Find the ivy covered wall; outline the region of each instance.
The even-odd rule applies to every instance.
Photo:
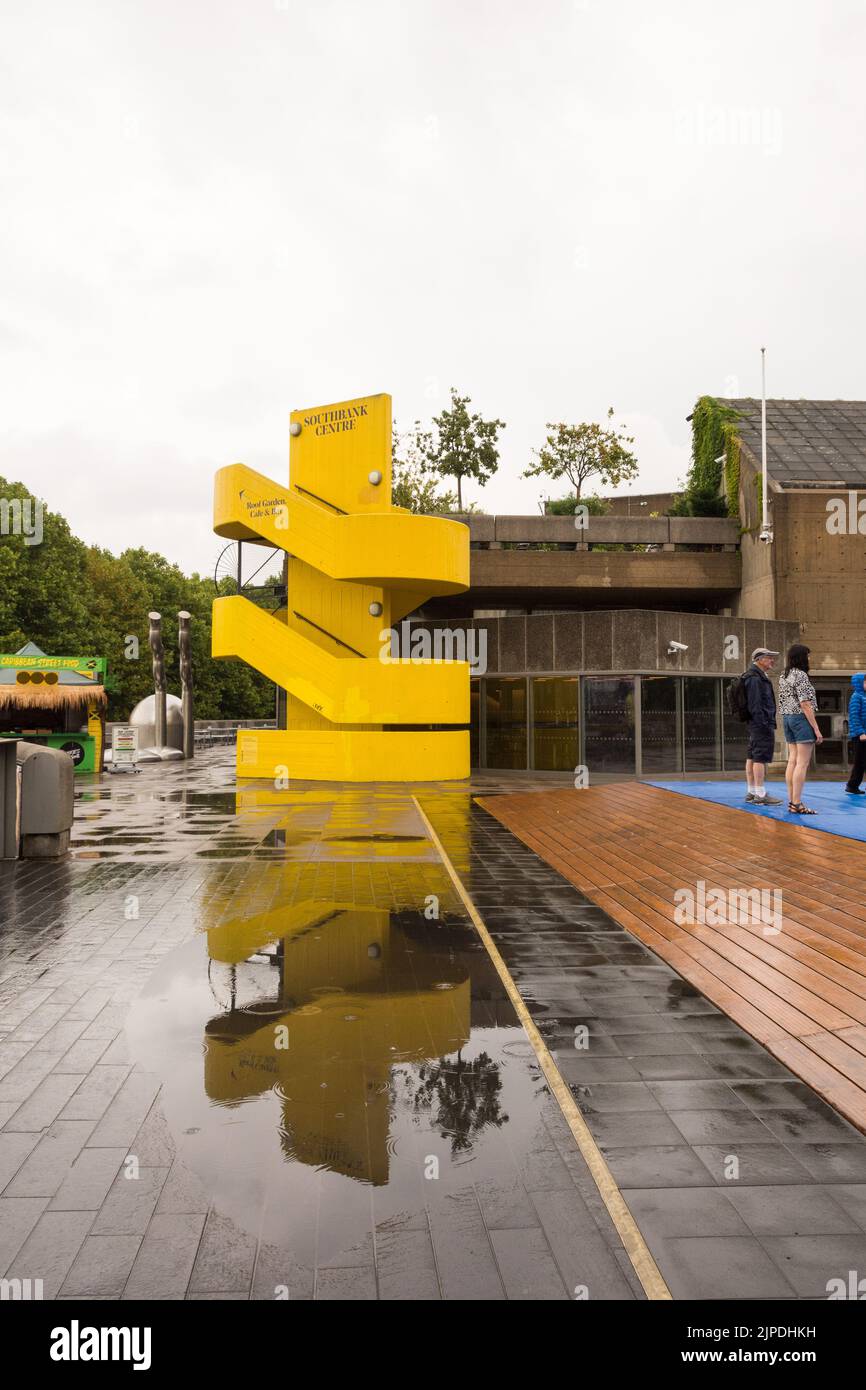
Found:
[[[680,502],[682,515],[728,515],[734,517],[739,515],[740,446],[736,431],[739,413],[725,401],[711,396],[702,396],[697,402],[692,413],[692,462]]]

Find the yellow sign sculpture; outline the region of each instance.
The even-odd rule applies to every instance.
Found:
[[[288,601],[286,609],[273,616],[242,596],[219,598],[213,604],[212,654],[244,660],[287,691],[286,729],[239,731],[237,765],[238,777],[399,782],[465,778],[469,773],[469,672],[467,662],[392,657],[388,634],[427,598],[461,592],[469,583],[469,530],[461,523],[409,513],[391,503],[391,398],[384,394],[291,413],[289,485],[286,489],[240,463],[221,469],[215,478],[214,529],[221,537],[279,547],[287,556]]]

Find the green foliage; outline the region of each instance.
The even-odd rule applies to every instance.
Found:
[[[22,535],[0,535],[0,652],[14,652],[30,639],[50,655],[78,654],[108,657],[111,685],[108,718],[125,719],[137,701],[153,690],[147,614],[152,610],[162,613],[168,689],[180,694],[175,614],[183,608],[191,613],[196,716],[200,718],[270,718],[274,712],[273,684],[241,663],[211,659],[211,604],[216,595],[212,581],[195,574],[188,576],[162,556],[140,548],[127,550],[119,556],[75,538],[62,515],[45,510],[43,516],[43,541],[28,547]],[[26,499],[31,495],[24,485],[0,479],[0,497]],[[127,658],[128,636],[138,637],[139,658]]]
[[[578,504],[578,498],[573,495],[568,495],[558,499],[548,499],[545,503],[545,515],[574,515]],[[586,508],[589,515],[600,516],[608,515],[610,508],[610,502],[595,495],[589,495],[580,499],[580,505]]]
[[[692,488],[687,485],[675,499],[666,515],[677,517],[722,517],[727,515],[727,500],[717,490]]]
[[[525,478],[543,476],[555,480],[566,478],[574,491],[576,500],[580,500],[583,487],[589,477],[596,477],[604,487],[615,487],[636,477],[638,472],[637,459],[629,447],[635,440],[620,430],[593,423],[569,424],[548,422],[545,442],[540,450],[533,450],[537,461],[522,474]],[[606,418],[611,421],[614,413],[611,407]]]
[[[464,478],[470,478],[483,487],[498,469],[499,453],[497,448],[499,432],[506,427],[504,422],[498,419],[486,421],[477,413],[470,415],[467,408],[471,402],[469,396],[462,397],[451,387],[451,408],[432,418],[436,434],[417,432],[418,446],[428,467],[438,474],[454,478],[457,483],[457,511],[465,511],[462,496],[462,483]]]
[[[739,442],[736,431],[741,414],[723,400],[708,395],[698,399],[692,414],[692,462],[682,493],[669,511],[669,515],[700,516],[738,515],[739,473]],[[720,495],[724,479],[724,496]]]
[[[739,517],[740,456],[740,441],[733,428],[729,427],[727,432],[724,468],[725,489],[728,516]]]
[[[439,478],[437,471],[427,462],[430,436],[421,430],[420,424],[417,420],[412,430],[404,435],[399,435],[395,421],[392,431],[392,504],[417,514],[433,514],[454,511],[457,499],[453,492],[438,492]]]

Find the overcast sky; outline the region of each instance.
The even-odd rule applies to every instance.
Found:
[[[641,491],[672,487],[688,465],[688,413],[698,394],[758,395],[761,344],[767,342],[769,395],[863,399],[866,7],[862,0],[728,0],[728,4],[634,0],[109,0],[3,0],[0,12],[0,275],[0,474],[21,480],[67,517],[78,535],[116,551],[141,544],[207,573],[221,545],[210,526],[212,473],[237,459],[281,479],[287,475],[288,410],[388,390],[401,428],[441,410],[453,383],[484,413],[507,420],[498,478],[472,495],[489,511],[535,512],[540,485],[519,478],[548,421],[600,419],[610,404],[636,437]]]

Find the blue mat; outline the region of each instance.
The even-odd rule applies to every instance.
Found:
[[[866,797],[846,794],[843,782],[807,782],[802,799],[818,813],[814,816],[801,816],[788,813],[785,781],[767,782],[768,793],[781,799],[781,805],[762,808],[745,802],[746,789],[744,781],[653,781],[649,784],[683,795],[723,805],[765,818],[771,818],[845,837],[866,842]]]

